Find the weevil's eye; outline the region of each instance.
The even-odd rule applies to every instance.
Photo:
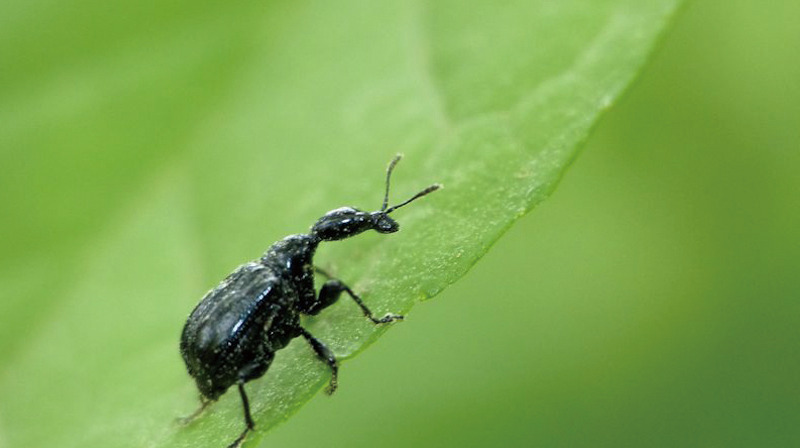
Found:
[[[399,224],[385,213],[381,212],[376,212],[371,215],[373,222],[373,229],[381,233],[393,233],[399,231]]]

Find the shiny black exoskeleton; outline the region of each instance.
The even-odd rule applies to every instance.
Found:
[[[341,240],[372,229],[380,233],[392,233],[399,230],[399,224],[388,216],[393,211],[441,187],[436,183],[402,203],[388,208],[389,183],[392,171],[400,159],[399,155],[391,161],[387,170],[384,200],[380,211],[365,212],[349,207],[332,210],[319,219],[308,234],[291,235],[272,245],[262,257],[239,267],[204,297],[188,318],[181,335],[180,350],[189,374],[194,378],[201,395],[201,407],[187,421],[198,415],[209,404],[217,399],[232,385],[237,384],[243,405],[246,428],[230,446],[237,447],[254,427],[244,384],[265,374],[278,350],[285,347],[294,337],[303,336],[319,358],[329,366],[332,372],[328,393],[336,390],[338,365],[335,355],[322,343],[300,325],[300,315],[315,315],[335,302],[343,292],[347,293],[374,324],[384,324],[403,318],[398,315],[388,314],[382,318],[376,318],[360,298],[345,284],[313,266],[313,257],[319,242]],[[317,295],[314,285],[315,271],[328,278]]]

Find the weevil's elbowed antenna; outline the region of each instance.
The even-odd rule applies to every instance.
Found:
[[[382,206],[380,212],[387,214],[410,203],[415,200],[441,188],[442,188],[442,185],[437,183],[430,186],[419,192],[409,199],[399,204],[389,207],[388,206],[390,183],[391,175],[398,162],[402,159],[403,155],[401,154],[397,154],[388,165],[386,177],[385,194]]]

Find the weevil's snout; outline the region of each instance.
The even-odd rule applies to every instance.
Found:
[[[397,232],[399,229],[399,224],[384,212],[372,212],[371,217],[373,224],[373,229],[380,233],[384,233],[384,234]]]
[[[372,228],[372,222],[370,214],[350,207],[343,207],[329,212],[322,217],[312,226],[311,233],[317,237],[324,241],[332,241],[344,239],[361,233]]]

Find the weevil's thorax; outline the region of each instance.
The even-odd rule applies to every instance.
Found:
[[[263,264],[273,268],[274,272],[279,273],[285,273],[293,277],[300,275],[303,276],[308,272],[313,271],[312,259],[320,240],[311,235],[298,234],[296,235],[291,235],[273,244],[261,258],[260,260]]]

